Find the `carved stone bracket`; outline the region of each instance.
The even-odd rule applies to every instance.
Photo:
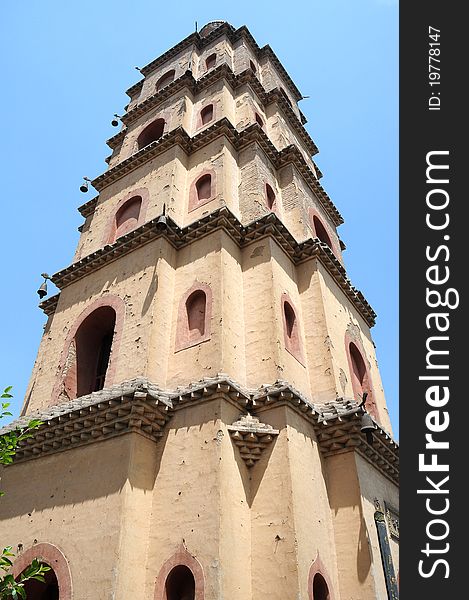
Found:
[[[242,416],[228,428],[232,439],[239,450],[241,456],[249,468],[253,467],[260,458],[264,449],[273,441],[274,437],[278,435],[279,431],[274,429],[273,427],[265,423],[260,422],[258,418],[251,416],[249,413]]]

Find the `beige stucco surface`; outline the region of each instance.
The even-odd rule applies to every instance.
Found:
[[[397,488],[373,464],[352,450],[326,457],[322,456],[311,419],[283,401],[254,408],[258,417],[278,431],[253,468],[249,468],[227,430],[247,409],[222,393],[177,406],[157,443],[135,432],[14,465],[3,470],[0,532],[2,543],[30,547],[37,541],[58,545],[70,563],[74,599],[152,600],[160,568],[183,547],[201,564],[205,593],[198,600],[312,599],[308,587],[311,566],[321,564],[331,588],[331,600],[385,600],[385,588],[373,515],[375,498],[397,508]],[[143,376],[167,392],[222,373],[251,391],[284,380],[316,405],[354,396],[345,336],[352,336],[364,353],[382,428],[392,431],[369,325],[317,255],[295,264],[271,232],[241,247],[224,228],[212,230],[178,249],[161,235],[62,287],[57,307],[47,321],[26,397],[27,414],[67,400],[62,391],[66,373],[64,368],[71,337],[89,308],[112,299],[121,307],[104,388]],[[267,214],[266,183],[276,192],[274,212],[298,243],[314,236],[311,214],[319,215],[331,240],[333,254],[343,262],[335,223],[292,162],[277,168],[257,141],[237,150],[223,134],[189,152],[175,144],[103,188],[83,227],[74,260],[79,261],[106,246],[117,208],[134,193],[143,193],[147,200],[143,223],[165,213],[178,225],[185,228],[225,205],[245,225]],[[277,151],[295,144],[316,176],[307,148],[282,108],[275,101],[265,107],[250,83],[232,89],[225,79],[218,79],[198,93],[183,88],[132,121],[110,159],[110,169],[137,153],[136,139],[143,129],[156,118],[165,118],[165,134],[181,126],[192,138],[205,129],[198,120],[201,108],[213,102],[215,121],[226,117],[239,132],[254,123],[254,110],[262,116],[268,137]],[[206,75],[205,59],[215,51],[218,65],[225,62],[238,75],[254,63],[258,79],[266,91],[283,88],[298,119],[301,115],[288,82],[268,53],[260,54],[243,36],[232,44],[224,34],[200,49],[193,45],[174,53],[148,73],[142,86],[133,92],[129,110],[153,96],[157,80],[172,68],[177,79],[190,69],[196,79]],[[199,343],[181,344],[180,335],[186,293],[198,287],[211,290],[208,329]],[[192,210],[191,195],[198,177],[208,171],[213,177],[212,197]],[[295,310],[299,350],[288,349],[283,301],[287,298]],[[398,542],[390,539],[393,560],[397,566]]]

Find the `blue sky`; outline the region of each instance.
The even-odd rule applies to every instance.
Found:
[[[200,27],[211,19],[227,20],[236,27],[246,24],[260,46],[269,43],[303,94],[310,97],[299,104],[309,121],[306,127],[321,151],[315,158],[324,175],[322,183],[346,220],[338,232],[347,245],[344,257],[350,280],[363,292],[379,316],[372,331],[394,430],[398,437],[398,7],[394,0],[314,0],[279,3],[239,0],[221,10],[221,3],[212,1],[164,3],[136,0],[131,4],[118,0],[67,2],[51,0],[4,4],[0,26],[0,49],[3,90],[0,101],[3,116],[1,154],[2,215],[1,304],[0,386],[14,385],[14,412],[18,415],[46,318],[37,307],[41,272],[53,273],[70,264],[79,235],[76,228],[83,222],[76,208],[92,195],[78,192],[83,174],[93,178],[105,170],[104,158],[110,153],[104,141],[117,132],[110,124],[114,112],[121,113],[128,100],[125,90],[141,78],[134,66],[143,66],[194,31],[196,20]]]

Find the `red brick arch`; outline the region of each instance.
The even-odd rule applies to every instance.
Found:
[[[354,399],[359,401],[359,396],[363,393],[360,385],[356,379],[354,372],[352,356],[350,350],[350,344],[354,344],[360,354],[364,364],[366,372],[365,374],[363,390],[368,392],[365,408],[376,421],[380,422],[379,414],[376,403],[373,385],[367,356],[362,344],[358,337],[353,337],[346,331],[345,338],[345,346]]]
[[[211,169],[205,169],[199,172],[192,182],[190,186],[189,193],[189,198],[188,213],[212,201],[215,197],[217,193],[216,189],[217,185],[216,174],[215,170]],[[199,200],[196,186],[198,181],[206,175],[211,175],[211,193],[209,198],[201,200]]]
[[[203,127],[207,127],[214,124],[216,120],[216,102],[212,99],[211,99],[199,108],[197,115],[196,124],[197,131]],[[205,124],[202,121],[202,113],[208,106],[212,106],[212,111],[213,111],[211,120]]]
[[[50,543],[43,542],[34,545],[25,551],[13,562],[12,573],[16,580],[21,574],[32,562],[36,558],[41,562],[45,563],[53,569],[57,579],[59,590],[60,600],[72,600],[73,596],[71,572],[68,561],[62,551],[56,546]]]
[[[150,125],[160,119],[164,120],[164,126],[163,130],[162,137],[168,132],[171,125],[171,119],[172,115],[169,110],[163,110],[154,115],[149,118],[146,118],[144,122],[142,123],[131,133],[133,141],[131,144],[131,155],[139,151],[138,140],[141,133]]]
[[[195,596],[194,600],[204,600],[205,596],[204,589],[204,579],[203,568],[197,559],[189,553],[182,543],[174,555],[165,561],[156,579],[155,587],[154,600],[167,600],[165,585],[168,576],[174,567],[181,566],[185,566],[190,569],[194,577],[195,583]]]
[[[110,307],[114,309],[116,316],[114,335],[112,345],[112,350],[108,367],[106,372],[105,387],[111,386],[114,382],[114,378],[119,351],[120,342],[123,328],[125,313],[125,305],[123,300],[119,296],[110,294],[99,298],[90,304],[81,312],[68,333],[60,359],[57,379],[54,388],[52,395],[52,404],[56,404],[63,389],[65,376],[64,369],[70,347],[80,326],[87,317],[97,309],[103,307]]]
[[[285,349],[303,366],[305,366],[305,362],[302,343],[300,321],[298,317],[298,313],[293,302],[288,294],[284,292],[281,297],[281,307]],[[294,326],[293,330],[289,332],[289,328],[292,324],[287,321],[290,314],[294,320]]]
[[[182,296],[179,303],[176,328],[175,352],[197,345],[210,339],[211,337],[211,327],[212,305],[213,297],[211,287],[207,284],[196,281]],[[197,291],[204,292],[206,301],[205,304],[204,327],[204,331],[202,335],[194,337],[191,336],[188,327],[188,321],[186,311],[186,304],[188,299]]]
[[[138,221],[135,228],[140,227],[145,221],[146,213],[149,201],[149,190],[146,188],[137,188],[128,192],[118,203],[113,210],[113,212],[108,219],[103,238],[103,245],[109,244],[115,242],[115,226],[116,216],[121,207],[127,203],[128,201],[137,196],[141,197],[142,201],[140,209]]]
[[[328,600],[335,600],[335,597],[333,591],[332,583],[318,553],[316,558],[311,565],[308,577],[308,600],[320,600],[314,597],[313,592],[313,588],[314,578],[317,574],[321,575],[325,582],[327,586],[329,594]]]
[[[308,210],[309,223],[315,237],[319,237],[316,231],[314,223],[314,217],[319,220],[331,242],[330,249],[338,259],[341,255],[337,240],[337,236],[335,232],[332,227],[328,224],[322,215],[314,208],[310,207]]]

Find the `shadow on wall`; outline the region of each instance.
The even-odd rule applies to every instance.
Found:
[[[350,549],[356,547],[356,570],[360,584],[368,579],[372,563],[372,559],[365,519],[363,513],[361,496],[354,453],[346,453],[327,458],[323,462],[329,503],[334,520],[339,520],[339,527],[344,521],[344,517],[340,520],[341,512],[344,512],[348,520],[348,539],[350,543]]]
[[[19,515],[27,515],[34,520],[34,513],[60,506],[78,505],[91,500],[105,497],[120,493],[128,481],[132,488],[152,491],[154,488],[169,435],[177,437],[180,431],[196,428],[200,432],[206,424],[215,424],[220,413],[218,408],[220,400],[215,397],[212,408],[204,403],[204,410],[185,410],[176,413],[163,430],[163,435],[156,443],[136,433],[130,433],[37,459],[15,464],[4,469],[2,475],[2,488],[6,493],[0,505],[2,519],[12,518]],[[21,490],[21,493],[13,493],[13,490]]]
[[[155,453],[155,443],[135,433],[129,433],[124,435],[37,459],[12,465],[4,470],[2,476],[2,488],[6,493],[1,503],[1,518],[6,519],[21,515],[27,515],[34,522],[34,513],[60,506],[78,505],[91,500],[119,494],[128,480],[132,487],[152,491],[159,466],[160,453]],[[130,469],[133,454],[138,444],[141,452],[146,452],[151,459],[144,465],[149,468],[138,468]],[[159,443],[164,444],[164,438]]]

